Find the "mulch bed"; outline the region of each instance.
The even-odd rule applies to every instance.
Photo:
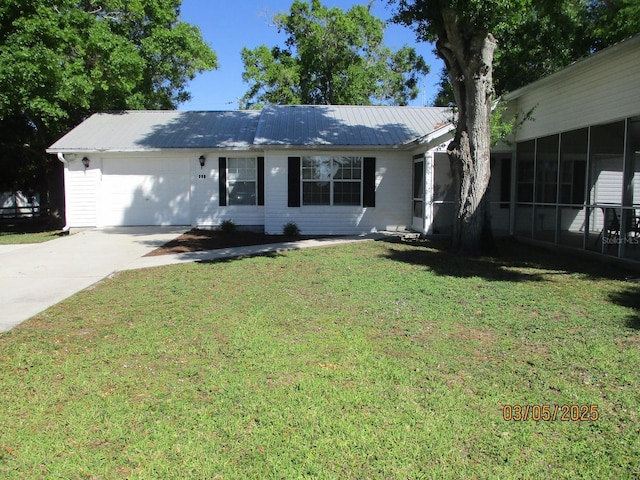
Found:
[[[293,238],[282,235],[268,235],[264,233],[240,230],[228,233],[217,230],[193,229],[151,252],[145,256],[153,256],[209,250],[245,246],[277,243],[317,237],[305,236]]]

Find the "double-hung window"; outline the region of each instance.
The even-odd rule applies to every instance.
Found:
[[[228,158],[227,169],[228,205],[256,205],[257,193],[257,173],[256,158],[236,157],[238,158]]]
[[[362,205],[363,158],[354,156],[338,156],[334,157],[322,156],[304,156],[302,160],[302,205],[331,205],[358,206]]]

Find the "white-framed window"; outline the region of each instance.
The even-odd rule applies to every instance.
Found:
[[[257,159],[254,157],[230,157],[227,161],[227,183],[228,205],[257,205]]]
[[[362,200],[363,158],[358,156],[305,156],[301,158],[302,194],[302,205],[310,205],[361,206]]]

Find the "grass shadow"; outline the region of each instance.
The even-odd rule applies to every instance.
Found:
[[[60,227],[55,223],[44,221],[31,221],[27,222],[13,221],[12,222],[4,221],[0,223],[0,235],[12,235],[27,234],[46,233],[50,233],[51,235],[62,236],[67,234],[67,232],[59,231]]]
[[[0,224],[0,245],[7,245],[26,244],[41,243],[68,235],[68,232],[61,230],[57,227],[52,226],[50,223],[37,221],[31,221],[27,222],[5,222]]]
[[[547,248],[520,243],[515,239],[502,239],[497,242],[497,253],[493,256],[470,258],[462,257],[451,254],[447,240],[411,240],[407,241],[397,238],[381,239],[385,242],[407,244],[422,248],[410,250],[389,248],[385,256],[396,261],[422,266],[438,275],[463,278],[479,277],[488,281],[505,282],[534,282],[547,281],[555,275],[581,275],[591,280],[610,280],[624,283],[622,287],[609,294],[609,300],[613,303],[633,310],[626,320],[626,327],[640,331],[640,279],[638,273],[612,264],[603,269],[606,259],[594,259],[575,254],[559,253]]]
[[[283,252],[279,251],[272,251],[270,252],[260,252],[254,253],[242,254],[235,256],[220,258],[197,260],[196,259],[195,263],[206,265],[207,264],[214,264],[231,263],[240,260],[251,258],[262,257],[270,259],[274,259],[284,257]]]
[[[640,284],[633,280],[627,287],[620,291],[614,292],[609,295],[611,301],[618,305],[632,309],[633,313],[627,317],[626,327],[636,330],[640,330]]]
[[[389,248],[386,257],[399,262],[421,265],[438,275],[464,278],[473,277],[480,277],[490,281],[543,281],[550,276],[579,274],[595,279],[613,279],[622,280],[630,273],[623,269],[602,269],[602,261],[596,261],[575,255],[559,254],[546,248],[529,245],[510,238],[497,240],[496,254],[490,256],[472,257],[464,257],[451,254],[448,240],[432,239],[423,239],[405,240],[398,238],[385,238],[380,240],[394,244],[400,243],[422,248],[409,250]]]

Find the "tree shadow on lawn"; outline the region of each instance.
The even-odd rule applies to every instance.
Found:
[[[497,241],[496,253],[492,256],[464,257],[450,254],[448,240],[412,240],[408,241],[397,238],[381,239],[381,241],[406,244],[425,248],[409,250],[389,248],[386,257],[396,261],[423,266],[438,275],[464,278],[479,277],[491,281],[544,281],[551,275],[567,275],[580,274],[592,279],[600,279],[623,280],[632,274],[630,270],[619,267],[603,269],[603,261],[584,258],[576,255],[556,253],[546,248],[521,243],[514,239],[502,239]]]
[[[630,284],[623,290],[610,294],[610,300],[615,304],[632,309],[634,313],[628,316],[626,324],[627,327],[636,330],[640,330],[640,284],[634,283],[635,284]]]
[[[547,281],[552,275],[583,275],[592,280],[611,280],[627,282],[624,288],[609,294],[609,298],[612,303],[634,310],[627,318],[626,327],[640,331],[640,274],[611,263],[607,264],[605,259],[592,259],[569,253],[559,253],[546,248],[521,243],[514,239],[504,239],[497,242],[497,253],[493,256],[471,258],[457,256],[450,253],[448,240],[415,240],[407,241],[397,238],[381,239],[390,243],[403,243],[424,248],[409,250],[389,248],[386,257],[396,261],[422,266],[438,275],[464,278],[479,277],[489,281],[521,282],[528,281],[534,282]]]

